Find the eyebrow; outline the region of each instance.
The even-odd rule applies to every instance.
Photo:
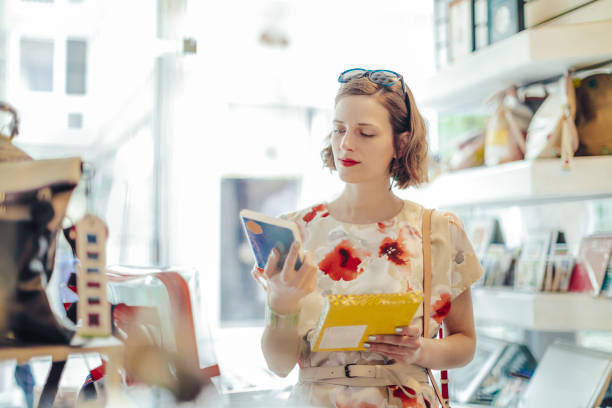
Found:
[[[362,126],[366,126],[377,127],[376,125],[369,123],[365,123],[361,122],[363,123],[357,123],[357,125]],[[335,123],[342,124],[344,124],[344,122],[336,119],[332,121]]]

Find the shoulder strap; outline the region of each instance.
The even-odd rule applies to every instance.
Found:
[[[432,209],[424,209],[422,220],[422,238],[423,260],[423,331],[422,333],[423,337],[429,337],[429,328],[431,309],[431,284],[432,268],[431,245],[431,223]],[[449,407],[448,402],[443,396],[430,368],[428,367],[426,370],[437,397],[443,407]]]

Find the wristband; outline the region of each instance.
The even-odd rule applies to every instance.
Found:
[[[300,311],[290,314],[280,314],[276,312],[266,303],[265,323],[267,327],[279,329],[293,329],[297,328],[298,324]]]

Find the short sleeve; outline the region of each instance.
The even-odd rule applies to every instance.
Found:
[[[466,233],[462,222],[457,216],[451,213],[444,214],[448,219],[448,223],[451,253],[451,287],[453,299],[479,279],[483,274],[483,269],[470,241]]]

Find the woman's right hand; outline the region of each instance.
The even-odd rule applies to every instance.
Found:
[[[278,268],[279,252],[275,249],[271,252],[263,272],[256,270],[252,271],[254,276],[267,290],[269,306],[276,312],[282,314],[290,314],[299,311],[299,301],[304,297],[315,290],[317,282],[317,272],[318,268],[314,263],[311,252],[307,251],[304,254],[301,267],[297,270],[294,269],[299,253],[299,244],[295,241],[291,247],[282,268]]]

